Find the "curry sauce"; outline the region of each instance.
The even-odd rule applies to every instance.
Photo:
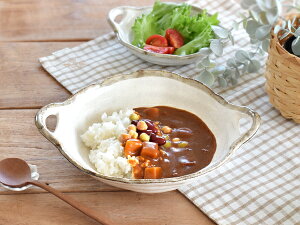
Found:
[[[149,108],[142,107],[133,109],[139,115],[139,120],[133,120],[132,123],[136,127],[139,139],[128,140],[125,146],[125,152],[128,151],[127,155],[135,157],[133,161],[133,176],[138,179],[147,178],[160,178],[175,177],[193,173],[207,166],[211,161],[216,150],[216,139],[205,123],[197,116],[185,110],[164,106],[158,106]],[[126,147],[127,143],[132,146]]]

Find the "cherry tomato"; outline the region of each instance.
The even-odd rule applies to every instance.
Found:
[[[166,38],[163,36],[155,34],[156,35],[153,35],[147,38],[149,39],[146,40],[146,44],[155,46],[160,47],[166,47],[168,46],[168,42]]]
[[[165,54],[172,54],[174,51],[175,50],[174,47],[160,47],[149,45],[145,45],[144,47],[144,51],[145,50],[156,53]]]
[[[168,29],[166,30],[166,34],[165,36],[168,41],[170,45],[177,49],[178,48],[179,48],[184,45],[184,40],[181,34],[177,31],[173,29]]]

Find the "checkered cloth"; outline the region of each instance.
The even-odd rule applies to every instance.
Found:
[[[213,90],[235,104],[248,106],[259,113],[262,118],[262,125],[256,136],[237,151],[230,162],[216,170],[202,177],[192,184],[183,187],[179,190],[212,219],[219,224],[253,224],[257,225],[266,224],[300,224],[300,127],[292,121],[286,120],[272,107],[264,90],[264,79],[261,72],[257,74],[247,74],[242,77],[238,86],[223,89],[215,88]],[[73,48],[68,48],[58,51],[47,57],[39,58],[42,65],[56,80],[73,93],[90,84],[117,73],[129,73],[141,69],[162,69],[176,72],[188,77],[193,77],[199,73],[194,65],[175,67],[166,67],[155,65],[145,62],[133,55],[124,47],[119,44],[114,34],[108,34]],[[230,26],[233,20],[238,20],[237,12],[241,12],[240,6],[232,1],[227,0],[194,1],[199,6],[206,9],[212,13],[218,11],[223,26]],[[237,41],[236,48],[245,47],[248,43],[246,34],[241,31],[235,34]],[[225,57],[218,62],[224,63],[227,57],[231,57],[233,49],[229,48],[225,50]]]

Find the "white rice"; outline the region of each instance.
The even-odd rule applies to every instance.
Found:
[[[85,145],[91,149],[89,156],[90,161],[94,164],[98,172],[104,175],[118,177],[131,177],[131,167],[123,153],[124,149],[121,144],[118,138],[122,133],[126,133],[126,129],[131,122],[129,116],[134,112],[131,108],[126,110],[121,110],[118,112],[113,112],[111,116],[109,116],[105,113],[102,114],[100,123],[95,123],[88,128],[88,129],[81,137]]]

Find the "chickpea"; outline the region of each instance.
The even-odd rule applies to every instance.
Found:
[[[140,134],[139,139],[140,137],[140,140],[144,142],[148,142],[150,140],[150,136],[145,133],[141,133],[143,134]]]
[[[140,119],[140,115],[135,112],[131,114],[129,118],[131,119],[129,120],[139,120]]]
[[[135,125],[131,124],[130,124],[127,129],[129,131],[134,130],[132,131],[136,131],[136,129],[137,129]]]
[[[165,127],[161,127],[163,128],[161,129],[163,133],[168,134],[172,132],[172,129],[170,127],[166,126],[163,126]]]
[[[131,135],[129,134],[124,133],[120,135],[119,140],[119,141],[123,143],[130,139],[131,137]]]
[[[166,148],[170,148],[171,146],[171,142],[170,141],[166,141],[166,142],[163,146]]]
[[[146,130],[147,130],[148,127],[145,121],[139,121],[137,124],[137,129],[141,131]]]
[[[130,130],[128,134],[132,137],[130,138],[136,139],[138,137],[138,133],[136,131],[132,130]]]
[[[174,138],[173,137],[172,142],[179,142],[180,140],[180,138]]]

